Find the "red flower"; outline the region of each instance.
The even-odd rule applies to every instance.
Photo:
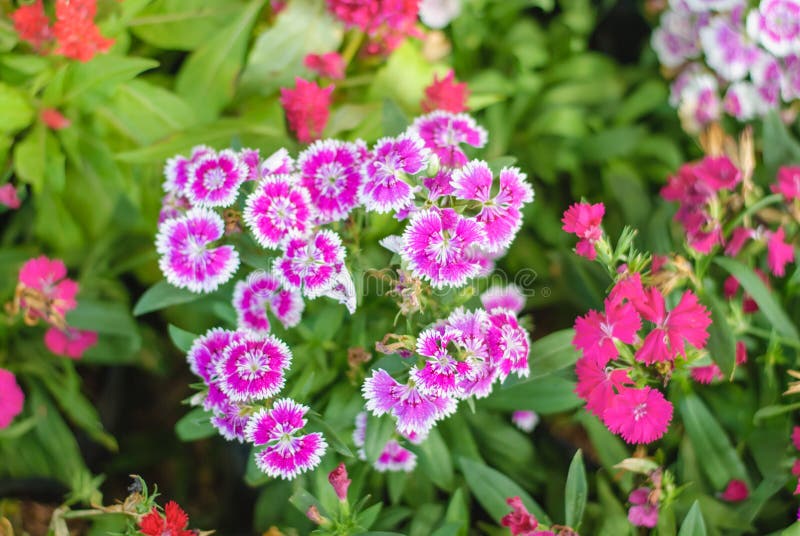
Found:
[[[425,88],[425,97],[421,103],[422,110],[427,113],[436,110],[442,110],[457,113],[463,112],[467,110],[466,102],[469,95],[469,90],[466,83],[459,83],[455,81],[454,75],[454,71],[450,70],[441,80],[435,74],[433,82],[429,86]]]
[[[339,500],[343,502],[347,500],[347,492],[351,481],[348,477],[348,474],[344,463],[340,463],[335,470],[329,474],[328,479],[336,494]]]
[[[12,18],[15,29],[21,39],[29,43],[37,50],[47,41],[51,38],[52,34],[48,19],[44,11],[42,0],[36,0],[33,4],[27,5],[23,5],[12,14]]]
[[[746,500],[749,495],[749,490],[745,482],[737,479],[733,479],[728,484],[721,496],[722,499],[728,502],[738,502]]]
[[[300,142],[308,143],[320,138],[328,120],[333,86],[322,88],[315,83],[297,77],[295,89],[281,88],[281,95],[280,100],[285,112],[289,127]]]
[[[84,62],[91,60],[97,52],[107,52],[114,43],[113,39],[104,38],[93,21],[96,11],[96,0],[57,0],[55,8],[56,14],[56,21],[53,30],[58,43],[55,53]]]
[[[196,532],[189,530],[185,530],[189,520],[188,516],[177,503],[171,501],[164,507],[165,517],[161,516],[155,507],[146,515],[140,520],[140,532],[148,536],[194,536]]]
[[[71,121],[62,114],[56,108],[46,108],[41,111],[40,116],[43,123],[53,130],[61,130],[71,125]]]
[[[538,526],[538,522],[535,516],[527,511],[519,496],[506,499],[507,504],[512,507],[513,511],[505,516],[501,519],[501,525],[509,528],[512,534],[516,536],[521,535],[526,535],[532,533]]]

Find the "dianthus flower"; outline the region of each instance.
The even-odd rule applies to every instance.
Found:
[[[187,530],[189,520],[188,516],[176,502],[170,501],[165,505],[163,518],[155,506],[148,514],[142,517],[139,523],[139,531],[146,536],[193,536],[196,531]]]
[[[218,364],[222,358],[224,350],[230,345],[232,341],[240,336],[238,333],[220,328],[212,328],[203,335],[196,338],[193,342],[187,354],[186,358],[191,371],[206,383],[210,383],[216,374]]]
[[[233,305],[237,315],[237,324],[240,329],[259,335],[264,335],[270,332],[270,322],[267,316],[267,306],[286,329],[299,324],[305,304],[299,291],[283,288],[279,278],[271,274],[261,271],[255,271],[248,276],[247,280],[238,282],[234,290]]]
[[[672,311],[667,311],[665,306],[664,297],[659,290],[654,287],[647,289],[647,305],[639,310],[644,318],[655,324],[655,328],[646,336],[642,345],[635,355],[636,359],[649,365],[658,362],[673,361],[677,355],[685,355],[685,340],[698,349],[704,348],[709,335],[708,328],[711,323],[710,313],[698,300],[696,295],[690,291],[685,292],[677,306]]]
[[[510,529],[512,535],[517,536],[531,536],[538,526],[538,521],[535,516],[528,511],[519,496],[506,499],[507,504],[513,508],[512,512],[504,516],[501,520],[501,525]]]
[[[724,501],[731,502],[740,502],[746,500],[749,496],[749,490],[746,482],[738,479],[733,479],[727,484],[726,488],[720,496]]]
[[[374,464],[375,469],[379,472],[412,472],[416,466],[417,458],[415,454],[402,446],[396,439],[390,439],[385,445]]]
[[[738,255],[741,250],[747,242],[749,240],[754,238],[756,234],[753,230],[745,227],[737,227],[732,232],[724,251],[725,255],[732,257]]]
[[[470,93],[466,83],[459,83],[455,81],[455,73],[451,69],[441,80],[435,75],[432,83],[425,88],[425,96],[420,105],[423,111],[427,113],[436,110],[441,110],[454,113],[460,113],[467,110],[467,100]]]
[[[46,14],[41,0],[36,0],[32,4],[20,6],[11,16],[15,29],[21,40],[28,42],[37,51],[41,49],[43,44],[52,38],[52,30],[49,25],[49,20]]]
[[[757,46],[749,42],[742,30],[741,26],[723,17],[716,17],[707,25],[700,29],[700,41],[705,55],[706,63],[721,77],[730,81],[740,80],[747,76],[750,69],[756,62],[759,52]]]
[[[626,369],[618,369],[608,370],[592,358],[582,357],[576,363],[575,369],[577,377],[575,393],[586,402],[586,410],[602,418],[605,411],[610,405],[615,394],[615,388],[618,392],[624,386],[633,384]]]
[[[794,261],[795,257],[794,248],[791,243],[784,242],[785,236],[785,231],[783,227],[779,227],[777,231],[768,234],[767,245],[768,254],[767,259],[770,270],[775,276],[782,277],[785,275],[785,266]]]
[[[650,503],[650,488],[641,487],[634,490],[629,494],[628,500],[631,504],[628,514],[628,520],[635,526],[650,528],[654,528],[658,523],[658,515],[659,517],[658,505]]]
[[[782,194],[787,202],[794,200],[800,199],[800,166],[783,166],[779,168],[777,175],[777,183],[771,186],[773,192]]]
[[[57,259],[51,260],[44,256],[27,260],[21,268],[19,274],[19,282],[24,286],[40,294],[46,300],[50,312],[63,318],[66,313],[76,307],[75,297],[78,291],[78,283],[66,277],[67,271],[63,261]],[[28,312],[35,318],[43,316],[46,312],[32,309]],[[33,304],[27,304],[23,298],[21,305],[24,309]],[[44,319],[49,321],[49,317]]]
[[[347,502],[347,491],[352,481],[348,477],[347,469],[344,463],[342,462],[332,471],[328,474],[328,480],[332,487],[333,487],[338,499],[342,502]]]
[[[413,202],[414,192],[406,180],[407,176],[419,173],[427,167],[429,153],[421,139],[414,136],[402,135],[396,138],[384,138],[376,142],[369,160],[363,167],[364,180],[361,188],[360,199],[367,210],[382,213],[400,210]]]
[[[310,54],[306,55],[303,62],[304,66],[319,76],[334,79],[343,79],[345,71],[345,64],[341,55],[337,52],[330,52],[323,54]]]
[[[17,209],[22,205],[16,189],[11,183],[7,183],[0,186],[0,203],[13,210]]]
[[[105,38],[93,21],[96,11],[96,0],[56,0],[55,8],[56,20],[53,26],[53,33],[57,41],[57,46],[54,52],[61,55],[84,62],[91,60],[97,52],[107,52],[114,43],[113,39]]]
[[[16,416],[21,413],[24,405],[24,394],[16,381],[14,374],[7,370],[0,368],[0,429],[7,428]]]
[[[317,223],[324,224],[345,219],[353,208],[358,205],[362,178],[360,171],[362,160],[366,153],[363,143],[353,143],[334,140],[324,140],[313,143],[298,156],[298,166],[300,173],[300,182],[308,191],[317,213]]]
[[[669,68],[679,67],[689,59],[695,57],[700,53],[699,42],[699,32],[698,15],[687,10],[665,10],[661,16],[658,27],[652,32],[651,45],[657,55],[661,64]]]
[[[525,329],[520,326],[515,315],[509,311],[501,309],[488,314],[490,324],[486,334],[486,343],[488,350],[490,363],[498,368],[498,376],[502,381],[512,372],[521,377],[527,377],[529,373],[528,358],[530,347],[529,335]]]
[[[525,296],[520,288],[514,284],[503,286],[495,285],[487,289],[480,297],[481,302],[484,308],[488,312],[492,312],[495,308],[500,308],[508,310],[518,315],[524,309],[526,302]]]
[[[214,155],[214,149],[203,145],[193,147],[189,158],[179,155],[174,156],[166,161],[163,172],[165,177],[163,188],[165,192],[171,193],[188,198],[188,191],[187,187],[190,179],[189,169],[196,164],[202,157]]]
[[[47,348],[53,353],[60,356],[68,357],[72,359],[78,359],[82,357],[85,351],[96,344],[98,339],[98,333],[93,331],[77,329],[69,326],[62,330],[57,327],[50,327],[45,334],[44,338],[44,342]]]
[[[232,401],[243,402],[274,397],[285,385],[285,372],[290,366],[292,353],[285,343],[273,335],[258,337],[249,334],[233,339],[225,349],[216,369],[221,388]]]
[[[459,114],[438,110],[417,118],[409,128],[409,132],[416,134],[424,141],[424,145],[438,157],[441,164],[446,167],[457,168],[466,164],[468,160],[466,155],[461,148],[461,144],[465,144],[475,147],[483,147],[487,141],[487,132],[481,127],[477,125],[473,118],[465,114]]]
[[[597,254],[594,245],[602,237],[602,231],[601,227],[602,219],[605,213],[605,207],[603,203],[592,204],[586,203],[576,203],[569,207],[564,213],[562,220],[563,225],[562,229],[567,232],[575,234],[580,239],[576,247],[576,253],[591,260],[595,259]]]
[[[449,397],[455,396],[458,391],[457,380],[468,372],[470,367],[466,362],[458,361],[448,352],[447,345],[454,340],[456,333],[442,326],[426,329],[417,337],[417,353],[422,356],[428,358],[423,368],[416,371],[413,378],[420,392],[426,395]]]
[[[697,382],[703,384],[710,384],[712,381],[724,379],[724,375],[718,365],[713,363],[709,365],[693,366],[690,370],[692,379]]]
[[[800,3],[795,0],[761,0],[757,9],[750,12],[747,18],[747,31],[752,38],[759,41],[769,52],[779,57],[784,57],[792,53],[800,52]]]
[[[44,108],[40,113],[40,118],[47,127],[53,130],[61,130],[70,126],[72,122],[58,110],[54,108]]]
[[[223,236],[224,223],[221,217],[209,209],[197,207],[188,211],[184,216],[168,220],[161,224],[156,239],[156,250],[160,254],[159,265],[168,282],[180,288],[186,288],[193,292],[212,292],[232,277],[239,265],[239,256],[233,246],[225,245],[212,248],[208,247]]]
[[[471,278],[476,276],[481,268],[480,264],[472,255],[472,246],[485,242],[485,233],[481,225],[475,220],[463,217],[450,208],[444,209],[432,208],[414,214],[403,235],[403,246],[401,254],[415,276],[427,279],[434,288],[442,288],[446,286],[461,287]]]
[[[339,235],[332,231],[324,229],[317,231],[308,237],[294,235],[286,242],[284,255],[275,262],[273,271],[280,279],[285,288],[292,289],[301,289],[305,297],[314,298],[321,296],[335,285],[337,275],[344,265],[345,251]]]
[[[528,410],[517,410],[512,413],[512,422],[521,430],[528,433],[532,432],[539,422],[539,417],[536,412]]]
[[[247,198],[243,217],[258,243],[264,247],[274,249],[279,247],[291,233],[307,234],[311,229],[315,213],[308,190],[298,184],[294,177],[286,175],[272,175],[262,180]]]
[[[289,154],[288,149],[281,148],[261,162],[260,169],[260,176],[263,178],[273,175],[292,175],[297,171],[295,167],[295,161]]]
[[[253,415],[247,425],[245,433],[247,440],[257,446],[266,445],[265,449],[256,453],[256,462],[259,468],[270,476],[291,480],[300,474],[316,467],[326,451],[327,445],[321,433],[298,434],[306,425],[305,415],[309,408],[289,399],[281,399],[276,401],[271,409],[263,409]]]
[[[620,299],[608,298],[605,302],[605,310],[603,314],[592,310],[582,317],[578,317],[575,322],[573,344],[576,348],[580,349],[585,357],[596,360],[599,366],[604,366],[620,354],[615,341],[619,341],[626,344],[633,344],[637,338],[637,333],[641,328],[641,320],[633,305]]]
[[[210,420],[211,424],[220,434],[224,438],[229,441],[237,441],[242,444],[245,439],[245,429],[250,419],[250,410],[245,404],[234,402],[225,398],[212,407],[213,414]],[[209,399],[211,395],[209,390]]]
[[[610,403],[603,413],[602,419],[610,431],[621,436],[627,443],[636,444],[644,444],[653,442],[664,435],[673,416],[673,405],[666,400],[660,391],[647,387],[643,388],[621,388],[617,394],[612,396]]]
[[[248,178],[248,168],[234,151],[227,149],[217,153],[206,153],[194,160],[188,167],[188,181],[185,188],[185,195],[194,206],[218,207],[231,206],[236,200],[241,184]]]
[[[299,141],[303,143],[309,143],[320,138],[328,121],[331,102],[331,96],[334,86],[322,88],[315,83],[304,80],[297,77],[295,89],[281,88],[280,102],[285,112],[289,127]]]

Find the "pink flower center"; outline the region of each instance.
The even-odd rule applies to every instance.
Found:
[[[224,184],[226,177],[224,171],[217,167],[206,172],[204,176],[204,186],[209,190],[215,190],[221,188]]]
[[[633,408],[633,412],[634,420],[638,421],[646,416],[647,411],[647,407],[646,403],[641,403]]]
[[[296,211],[290,200],[287,198],[275,198],[269,207],[268,216],[279,229],[285,230],[290,228],[296,219]]]
[[[323,194],[327,196],[334,196],[341,193],[342,187],[341,181],[345,173],[344,167],[338,162],[329,162],[321,165],[317,173],[317,185]]]

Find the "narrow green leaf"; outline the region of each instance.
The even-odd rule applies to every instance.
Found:
[[[195,334],[182,329],[172,324],[168,324],[168,333],[173,344],[180,350],[185,353],[189,351],[194,341],[199,336]]]
[[[395,424],[393,419],[386,415],[379,417],[375,417],[372,413],[368,413],[368,418],[366,430],[365,444],[364,446],[367,459],[371,464],[377,460],[386,444],[395,432]]]
[[[454,484],[454,477],[453,464],[448,447],[444,442],[439,432],[434,427],[431,431],[427,439],[420,445],[413,448],[419,455],[419,464],[422,471],[436,486],[446,491],[451,491]]]
[[[588,487],[582,455],[582,451],[579,449],[574,456],[570,465],[567,477],[565,492],[565,501],[566,525],[579,530],[582,521],[588,495]]]
[[[134,316],[138,316],[174,305],[191,302],[201,298],[202,294],[196,294],[184,289],[180,289],[171,285],[165,281],[160,281],[144,292],[134,307],[133,312]]]
[[[551,333],[531,343],[529,364],[530,372],[529,381],[547,376],[552,373],[570,366],[574,364],[580,356],[571,343],[575,333],[573,329],[566,329]]]
[[[708,304],[711,314],[712,323],[709,327],[708,349],[712,360],[718,365],[725,376],[728,378],[733,371],[735,365],[736,351],[736,341],[732,331],[728,323],[723,304],[714,296],[708,293],[704,293],[703,300]]]
[[[684,520],[678,533],[678,536],[705,536],[707,535],[705,524],[699,504],[696,500]]]
[[[96,56],[91,60],[85,63],[75,62],[69,64],[69,68],[64,88],[63,102],[68,102],[88,91],[95,89],[103,85],[132,79],[142,72],[157,67],[159,63],[153,59],[124,56],[100,54]]]
[[[354,457],[353,453],[332,427],[323,419],[314,414],[309,414],[309,422],[310,422],[322,429],[327,441],[334,450],[346,457]]]
[[[68,313],[66,319],[69,325],[81,329],[88,329],[103,334],[110,334],[130,337],[138,336],[138,329],[127,307],[117,303],[103,302],[82,297],[78,302],[77,307]]]
[[[148,43],[163,49],[176,50],[193,50],[203,45],[214,32],[241,12],[243,3],[232,0],[205,0],[201,2],[194,0],[155,0],[137,15],[128,25],[136,36]]]
[[[548,377],[514,385],[504,389],[496,389],[487,399],[480,401],[477,406],[503,410],[531,410],[541,414],[549,414],[561,412],[579,407],[584,403],[574,394],[575,382],[559,377]]]
[[[189,442],[213,436],[217,433],[210,421],[210,414],[201,408],[195,408],[185,415],[176,423],[175,428],[176,434],[181,441]]]

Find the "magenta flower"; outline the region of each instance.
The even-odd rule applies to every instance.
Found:
[[[237,324],[240,329],[251,332],[257,335],[266,335],[270,330],[270,324],[267,314],[267,306],[286,329],[299,324],[305,304],[300,293],[295,290],[283,288],[279,279],[274,275],[261,271],[256,271],[251,273],[245,281],[239,281],[234,289],[233,306],[237,313]]]
[[[437,174],[431,177],[422,177],[422,183],[424,187],[428,189],[428,199],[434,201],[445,196],[452,195],[454,190],[451,184],[452,178],[452,169],[443,167],[438,170]]]
[[[414,191],[407,181],[408,175],[416,175],[428,166],[428,152],[422,140],[415,136],[402,135],[396,138],[384,138],[375,143],[371,157],[362,168],[363,182],[360,193],[360,200],[367,210],[382,213],[403,209],[413,202]]]
[[[346,66],[342,57],[338,52],[330,52],[323,54],[307,54],[302,62],[304,66],[319,76],[334,79],[343,79]]]
[[[412,472],[416,466],[417,458],[415,454],[402,446],[395,439],[390,439],[384,447],[374,465],[375,469],[379,472]]]
[[[255,400],[261,400],[275,396],[283,388],[285,381],[284,371],[289,368],[292,357],[291,351],[284,342],[272,335],[261,338],[246,334],[233,339],[225,350],[216,370],[221,389],[234,402],[244,402]]]
[[[260,177],[265,178],[271,175],[291,175],[296,172],[295,163],[289,154],[288,150],[284,148],[280,148],[274,153],[268,157],[261,163],[260,170]]]
[[[23,392],[17,383],[14,374],[7,370],[0,368],[0,429],[7,428],[16,416],[22,412],[25,398]]]
[[[602,419],[610,431],[622,437],[627,443],[636,444],[644,444],[653,442],[663,436],[668,427],[673,415],[673,405],[666,400],[660,391],[647,387],[643,388],[621,388],[618,393],[612,397],[610,405],[604,410]]]
[[[162,199],[162,206],[159,214],[158,223],[159,225],[170,219],[173,219],[184,215],[188,210],[192,208],[191,204],[187,198],[172,192],[167,192]]]
[[[195,164],[201,158],[205,156],[214,154],[214,150],[208,146],[201,145],[193,147],[189,159],[181,155],[177,155],[167,160],[164,169],[165,180],[163,184],[164,191],[168,193],[172,193],[176,195],[186,197],[188,193],[187,189],[190,177],[190,167]]]
[[[512,413],[512,422],[521,430],[528,433],[532,432],[539,422],[539,417],[536,412],[527,410],[517,410]]]
[[[750,36],[757,41],[772,54],[778,57],[784,57],[792,53],[800,52],[800,4],[795,0],[761,0],[757,9],[750,12],[747,18],[747,30]]]
[[[601,313],[591,310],[585,316],[577,318],[575,322],[573,344],[576,348],[580,349],[585,357],[596,360],[599,366],[604,366],[610,361],[618,356],[619,352],[615,340],[627,344],[633,344],[637,338],[637,333],[641,327],[641,320],[634,307],[630,302],[624,302],[618,298],[607,298],[605,302],[605,312]]]
[[[535,516],[529,512],[522,502],[519,496],[506,499],[507,504],[512,507],[512,512],[504,516],[501,520],[501,525],[508,528],[513,536],[528,536],[533,535],[539,524]]]
[[[639,310],[644,318],[655,324],[655,328],[646,336],[642,345],[635,355],[636,359],[649,365],[656,362],[673,361],[677,355],[685,355],[685,340],[696,348],[703,349],[709,336],[708,328],[711,323],[710,313],[706,307],[699,303],[696,295],[689,290],[684,293],[678,305],[671,311],[666,310],[664,298],[660,291],[655,288],[649,288],[647,306]]]
[[[486,335],[486,341],[490,362],[498,368],[498,375],[502,382],[511,372],[516,373],[520,378],[529,376],[528,357],[530,346],[529,335],[525,329],[520,326],[514,314],[506,310],[495,310],[489,316],[490,326]]]
[[[576,253],[591,260],[596,259],[596,252],[594,245],[602,236],[601,222],[605,212],[605,208],[603,203],[592,204],[586,203],[576,203],[569,207],[564,213],[562,220],[563,225],[562,229],[567,232],[575,234],[580,239],[576,247]]]
[[[334,470],[329,473],[328,478],[329,482],[333,488],[338,498],[342,502],[347,501],[347,491],[352,481],[349,479],[345,464],[342,462]]]
[[[791,202],[793,200],[800,199],[800,166],[783,166],[779,168],[777,175],[777,183],[771,186],[773,192],[782,194],[787,202]]]
[[[495,309],[500,308],[508,310],[518,315],[524,309],[526,302],[525,296],[517,285],[513,284],[504,286],[494,285],[486,290],[480,297],[481,302],[486,311],[491,312]]]
[[[787,264],[794,262],[795,257],[794,248],[791,243],[784,242],[785,236],[785,231],[783,227],[779,227],[777,231],[768,233],[767,244],[767,259],[770,270],[776,277],[783,277],[785,274],[785,268]]]
[[[230,206],[234,203],[238,195],[239,187],[248,177],[248,169],[236,153],[227,149],[217,153],[209,153],[199,157],[195,162],[191,163],[188,169],[189,178],[185,190],[185,194],[193,206],[218,207]]]
[[[21,206],[21,202],[18,196],[17,190],[11,183],[7,183],[0,186],[0,205],[4,205],[10,209],[15,210]]]
[[[258,149],[244,148],[239,151],[238,155],[241,162],[247,170],[245,178],[245,181],[258,181],[261,177],[261,164],[260,153]]]
[[[270,476],[290,480],[318,465],[328,446],[320,433],[299,434],[306,424],[305,416],[309,408],[292,400],[284,398],[276,401],[271,409],[262,409],[251,417],[244,432],[247,440],[257,446],[266,445],[265,449],[256,454],[256,463],[261,470]]]
[[[471,248],[476,244],[485,242],[485,234],[480,224],[474,220],[463,217],[451,209],[432,209],[415,213],[403,234],[403,243],[402,256],[415,276],[429,280],[433,287],[442,288],[446,286],[461,287],[471,278],[477,276],[481,265],[471,255]]]
[[[658,505],[650,503],[650,489],[645,487],[633,490],[629,495],[628,500],[631,504],[628,514],[628,520],[635,526],[650,528],[654,528],[658,523]]]
[[[726,488],[720,496],[721,499],[727,502],[740,502],[746,500],[749,496],[749,490],[746,482],[738,479],[732,479],[727,484]]]
[[[345,219],[353,208],[360,204],[358,195],[362,180],[360,169],[367,150],[362,142],[352,143],[329,139],[315,142],[301,153],[298,159],[298,165],[301,175],[301,183],[309,192],[317,211],[317,223],[323,224]]]
[[[20,269],[19,274],[19,282],[26,287],[41,293],[47,300],[54,313],[62,316],[77,306],[75,298],[79,288],[76,282],[66,277],[67,271],[63,261],[56,259],[52,260],[44,256],[40,256],[26,261]],[[21,306],[25,309],[26,305],[22,299]]]
[[[724,376],[717,364],[713,363],[709,365],[693,366],[690,370],[692,379],[697,382],[703,384],[709,384],[715,380],[720,380],[724,379]]]
[[[336,284],[336,277],[344,265],[345,251],[339,235],[329,230],[319,230],[307,238],[296,235],[292,236],[286,243],[284,256],[276,260],[274,267],[274,272],[280,279],[285,288],[292,289],[301,289],[305,297],[316,298],[329,290]]]
[[[320,138],[328,121],[331,103],[331,95],[334,89],[333,85],[323,88],[315,83],[304,80],[300,78],[295,78],[295,89],[281,88],[280,102],[285,112],[286,118],[290,129],[300,143],[309,143]]]
[[[469,365],[462,361],[458,361],[448,353],[447,344],[453,342],[456,333],[448,331],[444,326],[424,330],[417,338],[417,354],[428,358],[423,368],[418,370],[413,377],[419,391],[425,395],[447,397],[452,397],[458,394],[458,379],[469,372]]]
[[[213,414],[210,420],[212,425],[227,441],[237,441],[241,444],[245,439],[245,429],[250,419],[248,411],[244,406],[226,399],[219,404],[213,407]]]
[[[315,213],[309,193],[304,187],[298,185],[292,176],[284,175],[272,175],[262,180],[247,198],[243,217],[258,243],[264,247],[273,249],[277,248],[286,240],[290,233],[306,234],[311,230]]]
[[[50,327],[45,334],[44,338],[44,342],[47,348],[53,353],[60,356],[68,357],[72,359],[79,359],[83,356],[84,352],[97,343],[98,337],[97,332],[68,327],[64,330],[54,327]]]
[[[220,328],[212,328],[203,335],[196,338],[193,342],[187,354],[186,358],[191,371],[206,383],[210,383],[216,374],[217,367],[219,362],[222,358],[224,350],[230,345],[233,340],[237,339],[241,334]]]
[[[212,248],[211,245],[224,235],[224,222],[218,214],[207,208],[195,207],[189,211],[182,217],[168,220],[160,225],[156,238],[156,250],[160,254],[159,267],[169,283],[180,288],[186,288],[193,292],[200,293],[212,292],[232,277],[239,265],[239,256],[233,246],[225,245]]]
[[[753,239],[756,235],[754,230],[744,227],[737,227],[732,231],[731,236],[724,250],[725,255],[733,257],[739,253],[749,239]]]
[[[618,369],[608,370],[594,359],[583,357],[576,362],[575,370],[577,377],[576,394],[586,402],[586,410],[601,418],[612,402],[616,391],[622,390],[624,385],[632,385],[632,381],[628,374],[628,369]]]
[[[461,148],[461,144],[466,144],[473,147],[483,147],[487,140],[487,133],[470,116],[437,110],[426,115],[416,118],[408,132],[418,135],[424,141],[424,146],[435,154],[443,166],[457,169],[467,163],[467,157]]]

